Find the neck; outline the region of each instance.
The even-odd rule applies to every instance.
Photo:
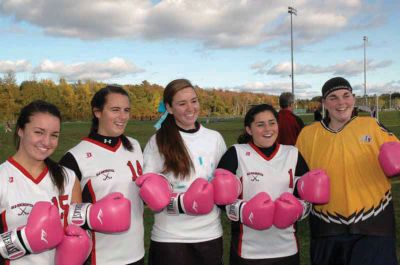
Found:
[[[42,172],[46,166],[45,162],[41,160],[35,160],[26,156],[19,151],[12,158],[19,164],[27,171],[31,174],[32,177],[36,179]]]

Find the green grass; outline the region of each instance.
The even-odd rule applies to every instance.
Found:
[[[62,125],[62,132],[58,149],[53,155],[53,159],[57,160],[69,149],[78,143],[81,138],[86,136],[90,127],[90,122],[69,122]],[[238,135],[242,132],[243,124],[242,119],[233,119],[224,121],[212,122],[205,124],[206,127],[217,130],[224,136],[227,146],[229,146],[235,143]],[[140,142],[143,149],[149,137],[155,132],[153,127],[154,121],[132,121],[128,123],[126,134],[135,138]],[[300,246],[301,262],[302,265],[309,264],[309,255],[308,251],[309,245],[309,238],[308,225],[306,220],[299,222],[298,229],[298,238]],[[399,138],[400,134],[400,112],[391,111],[393,112],[380,112],[380,121],[391,131],[395,133]],[[0,125],[0,161],[3,161],[15,152],[12,142],[12,133],[5,134],[2,125]],[[393,198],[395,207],[397,223],[396,229],[397,238],[400,238],[400,180],[396,178],[393,182]],[[222,221],[224,229],[224,256],[225,264],[228,264],[228,257],[230,236],[229,229],[229,222],[226,217],[222,214]],[[147,251],[149,246],[150,232],[153,222],[153,215],[147,208],[144,213],[145,233],[145,246]],[[311,122],[314,116],[305,114],[301,116],[305,123]],[[398,239],[397,244],[397,251],[399,257],[400,255],[400,242]]]

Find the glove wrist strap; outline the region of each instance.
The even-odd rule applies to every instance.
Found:
[[[69,224],[73,224],[81,227],[85,229],[90,228],[90,225],[87,217],[89,213],[89,208],[91,205],[91,203],[76,203],[69,206],[68,218],[68,222]]]
[[[30,254],[29,247],[24,244],[23,235],[21,231],[17,231],[17,229],[15,229],[4,233],[0,235],[0,252],[1,256],[5,259],[16,259],[21,257],[27,254]]]
[[[244,201],[240,199],[237,199],[233,204],[227,205],[226,206],[226,213],[229,220],[237,222],[238,221],[241,221],[241,209],[244,203]]]
[[[182,194],[178,193],[173,193],[170,199],[170,201],[166,208],[166,211],[168,215],[178,215],[181,213],[185,213],[183,208],[181,204],[181,200]]]

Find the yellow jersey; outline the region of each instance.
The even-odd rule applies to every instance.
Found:
[[[313,221],[332,225],[328,234],[336,234],[336,232],[366,232],[363,230],[374,230],[372,220],[368,221],[369,228],[363,228],[362,223],[379,215],[387,208],[392,212],[391,193],[391,184],[379,165],[378,156],[380,146],[385,142],[398,140],[393,134],[389,132],[374,119],[370,117],[353,117],[344,127],[337,131],[330,129],[323,121],[314,123],[304,128],[299,135],[296,145],[306,161],[310,169],[320,168],[325,170],[330,178],[330,202],[323,205],[313,205],[312,217],[319,219]],[[335,225],[351,225],[354,229],[334,229]],[[392,218],[390,213],[386,218]],[[324,234],[324,231],[319,231],[320,233]]]

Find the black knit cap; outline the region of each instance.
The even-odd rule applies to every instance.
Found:
[[[345,78],[341,77],[334,77],[325,82],[325,83],[322,88],[322,97],[325,98],[332,92],[337,90],[344,89],[348,90],[348,91],[352,92],[352,88],[350,84]]]

